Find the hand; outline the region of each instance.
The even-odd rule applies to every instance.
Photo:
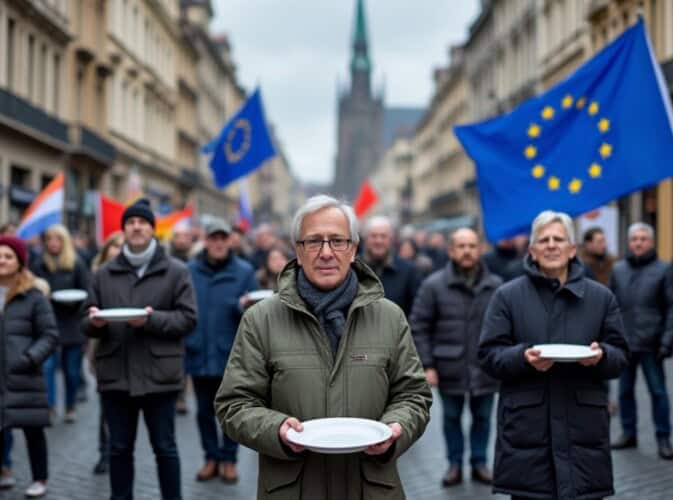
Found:
[[[663,346],[660,346],[658,351],[657,354],[657,359],[658,361],[662,361],[666,358],[670,357],[672,353],[671,349],[667,347]]]
[[[594,366],[599,363],[603,356],[603,351],[597,342],[593,342],[590,346],[591,351],[592,350],[596,352],[592,357],[580,360],[579,359],[579,363],[584,366]]]
[[[303,432],[303,426],[301,422],[297,419],[293,417],[288,417],[281,425],[279,431],[279,435],[282,442],[291,449],[294,453],[300,453],[305,450],[303,446],[296,445],[287,440],[287,433],[290,429],[294,429],[297,432]]]
[[[153,308],[149,306],[148,305],[145,309],[145,310],[148,314],[146,316],[139,318],[131,319],[126,322],[133,327],[143,327],[147,322],[149,317],[152,313],[153,312]]]
[[[387,452],[392,445],[396,441],[401,437],[403,430],[399,423],[393,423],[388,425],[392,429],[392,434],[390,438],[384,442],[374,445],[368,447],[364,452],[365,454],[372,455],[381,455]]]
[[[429,369],[425,369],[425,375],[427,383],[432,387],[434,387],[438,386],[438,374],[436,369],[432,368],[427,368]]]
[[[239,298],[239,305],[240,309],[244,310],[251,306],[251,305],[255,302],[250,299],[248,294],[246,293]]]
[[[103,319],[96,317],[95,315],[99,310],[100,309],[94,306],[91,306],[88,311],[89,315],[89,320],[92,325],[96,328],[101,328],[107,325],[107,321]]]
[[[540,358],[541,351],[537,349],[529,348],[524,353],[525,360],[538,371],[545,372],[553,366],[554,362],[555,361],[551,360]]]

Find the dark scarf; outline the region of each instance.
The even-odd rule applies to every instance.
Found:
[[[639,257],[634,255],[632,252],[628,251],[626,258],[632,267],[641,267],[646,265],[656,260],[657,258],[657,253],[656,249],[651,249]]]
[[[346,315],[350,306],[357,295],[358,281],[356,273],[351,269],[342,283],[334,289],[327,291],[320,290],[308,281],[303,269],[300,269],[297,278],[298,295],[303,299],[312,313],[316,316],[328,338],[334,356],[336,356],[339,343],[344,331],[346,322]]]

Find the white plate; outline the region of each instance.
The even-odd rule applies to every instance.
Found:
[[[126,321],[130,319],[142,318],[148,315],[147,310],[140,308],[111,308],[100,310],[94,316],[109,321]]]
[[[51,299],[56,302],[80,302],[87,298],[87,291],[79,289],[64,289],[52,292]]]
[[[258,290],[250,292],[247,294],[247,298],[252,301],[260,301],[266,298],[270,297],[274,294],[274,290],[269,290],[266,289],[262,290]]]
[[[533,346],[533,348],[541,351],[540,357],[558,362],[574,362],[579,360],[593,357],[596,353],[587,346],[571,344],[541,344]]]
[[[287,439],[292,443],[303,446],[310,451],[327,454],[340,454],[360,452],[371,446],[387,440],[392,434],[390,427],[378,421],[356,418],[322,418],[303,422],[303,431],[299,433],[292,429],[287,432]]]

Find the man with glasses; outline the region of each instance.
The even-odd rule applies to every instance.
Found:
[[[322,194],[309,199],[294,217],[291,234],[297,257],[286,266],[279,278],[279,293],[250,308],[243,317],[215,403],[216,413],[227,434],[238,442],[259,452],[258,498],[362,499],[403,498],[403,492],[395,461],[422,435],[428,421],[431,396],[403,311],[385,298],[382,286],[372,271],[355,257],[358,241],[357,221],[352,208]],[[295,445],[286,437],[289,430],[303,431],[302,421],[324,417],[359,417],[383,422],[390,427],[392,435],[388,440],[371,446],[363,453],[319,455]]]

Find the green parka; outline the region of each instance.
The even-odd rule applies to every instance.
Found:
[[[295,260],[289,263],[279,277],[279,294],[250,308],[243,317],[215,403],[217,416],[225,431],[231,438],[259,452],[258,498],[272,500],[352,500],[405,499],[395,460],[421,436],[427,424],[432,397],[403,313],[396,305],[385,299],[382,286],[374,273],[357,259],[353,266],[359,280],[358,293],[349,310],[344,334],[335,360],[327,338],[316,318],[298,295],[296,278],[299,267]],[[292,416],[302,421],[326,417],[359,417],[400,424],[403,430],[402,436],[385,455],[374,457],[361,453],[341,455],[323,455],[306,451],[297,455],[283,445],[279,437],[279,429],[283,421]]]

